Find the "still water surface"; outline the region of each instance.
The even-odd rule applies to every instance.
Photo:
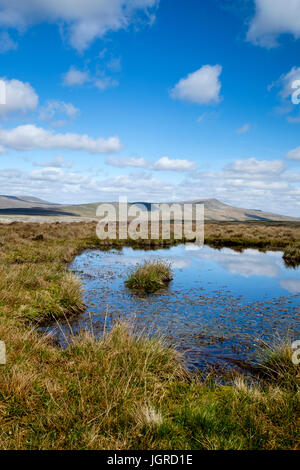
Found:
[[[165,249],[148,251],[125,248],[106,252],[89,250],[77,257],[69,268],[78,273],[82,280],[87,311],[71,323],[74,334],[84,327],[91,329],[91,324],[95,334],[102,334],[104,322],[108,328],[116,318],[130,319],[138,329],[143,329],[149,334],[162,334],[170,343],[183,352],[190,366],[202,367],[207,364],[215,364],[227,367],[234,360],[252,361],[255,357],[258,343],[262,340],[270,341],[277,335],[299,340],[299,331],[300,269],[286,268],[280,252],[268,252],[264,253],[251,249],[239,253],[227,248],[216,250],[207,246],[196,250],[183,245]],[[133,293],[125,287],[124,280],[129,270],[145,260],[164,258],[172,264],[175,278],[168,287],[154,294],[140,295]],[[50,330],[63,345],[70,332],[69,326],[62,321],[59,326],[54,324]]]

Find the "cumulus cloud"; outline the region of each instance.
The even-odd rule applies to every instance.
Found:
[[[256,8],[255,15],[251,22],[247,35],[247,40],[257,45],[269,48],[276,47],[278,44],[278,37],[282,34],[292,34],[296,40],[300,37],[300,0],[255,0],[255,4]]]
[[[290,151],[286,154],[286,158],[290,160],[300,161],[300,147],[298,147]]]
[[[243,134],[249,132],[251,127],[250,124],[247,123],[245,124],[240,128],[237,129],[237,133],[239,134]]]
[[[246,167],[241,168],[240,163],[233,162],[219,171],[202,173],[187,173],[181,181],[173,181],[165,177],[156,177],[157,173],[153,174],[140,169],[126,175],[122,174],[114,177],[102,177],[94,171],[84,171],[76,172],[64,167],[43,167],[27,172],[14,169],[0,170],[0,185],[3,193],[14,194],[32,194],[56,202],[88,202],[117,200],[119,195],[126,195],[132,201],[149,201],[153,202],[189,200],[215,198],[233,206],[265,210],[276,213],[285,213],[296,217],[300,215],[300,190],[296,180],[290,178],[292,172],[285,171],[281,173],[277,162],[273,166],[278,169],[268,176],[268,168],[264,165],[258,169],[257,173],[252,172],[249,178],[245,172]]]
[[[177,188],[172,184],[160,179],[155,178],[147,173],[143,173],[128,175],[120,175],[112,178],[110,177],[102,179],[97,177],[93,174],[86,172],[76,172],[61,168],[46,168],[36,169],[29,172],[14,169],[0,170],[0,186],[5,193],[12,194],[29,194],[43,197],[54,202],[81,202],[84,200],[93,202],[98,201],[117,200],[119,195],[127,195],[130,200],[154,200],[161,201],[174,195]]]
[[[25,83],[21,81],[15,79],[9,80],[5,78],[0,79],[5,85],[5,104],[0,104],[0,115],[3,115],[16,112],[20,112],[33,111],[37,108],[38,102],[38,96],[33,88],[29,83]]]
[[[153,168],[154,170],[167,171],[191,171],[195,169],[196,167],[195,163],[185,159],[170,159],[169,157],[165,156],[161,157],[158,161],[154,163]]]
[[[24,174],[26,178],[34,184],[36,184],[39,182],[43,183],[65,184],[66,184],[69,189],[73,185],[83,185],[91,183],[91,181],[89,177],[80,173],[70,172],[66,173],[62,168],[54,167],[49,167],[37,170],[33,170],[30,174]]]
[[[293,94],[295,91],[294,82],[298,80],[300,80],[300,67],[292,67],[292,68],[287,74],[283,74],[280,78],[276,83],[281,86],[281,91],[280,89],[279,95],[283,98],[290,98]]]
[[[83,71],[81,71],[72,66],[63,76],[63,84],[66,86],[79,86],[84,84],[90,81],[90,78],[88,73]]]
[[[276,213],[288,214],[296,217],[300,216],[299,208],[300,202],[299,176],[288,170],[287,164],[283,161],[279,160],[268,161],[252,159],[246,160],[237,160],[227,165],[222,169],[218,171],[191,173],[190,178],[185,180],[184,185],[191,195],[200,190],[205,197],[217,198],[224,202],[240,207],[246,208],[259,209]]]
[[[118,137],[111,137],[107,139],[101,138],[95,139],[85,135],[68,133],[64,134],[46,130],[40,127],[33,125],[23,125],[9,130],[5,129],[0,129],[0,144],[5,148],[9,148],[17,150],[52,149],[60,149],[83,150],[93,154],[102,153],[111,153],[119,151],[122,148]]]
[[[231,175],[238,176],[245,178],[262,177],[272,177],[277,176],[282,174],[286,167],[286,164],[281,160],[266,161],[262,160],[258,160],[254,158],[243,160],[237,160],[233,163],[228,165],[224,168],[224,172],[229,176]]]
[[[0,35],[0,53],[4,54],[12,50],[16,50],[18,48],[18,44],[13,40],[7,31],[3,31]]]
[[[300,67],[293,66],[288,73],[281,75],[282,76],[268,87],[269,91],[275,88],[279,89],[278,96],[281,105],[277,107],[276,110],[279,114],[287,115],[287,121],[294,124],[300,122],[299,106],[295,106],[295,104],[300,102]]]
[[[166,156],[164,156],[155,162],[148,162],[145,158],[141,157],[135,158],[124,158],[110,157],[105,161],[110,165],[121,168],[130,167],[143,168],[151,170],[162,171],[177,171],[181,172],[190,171],[194,170],[196,167],[195,163],[185,159],[172,159]]]
[[[186,77],[180,80],[170,92],[171,97],[174,99],[178,99],[202,105],[206,104],[218,103],[220,100],[221,83],[219,79],[223,68],[219,65],[212,66],[210,65],[205,65],[198,70],[190,74]]]
[[[154,8],[158,5],[159,0],[84,0],[41,0],[38,2],[35,0],[0,0],[0,25],[9,28],[16,28],[19,30],[24,31],[27,27],[47,21],[47,22],[56,23],[63,27],[69,39],[70,44],[79,51],[82,51],[89,47],[94,40],[98,38],[102,38],[107,32],[128,28],[130,24],[143,16],[148,23],[153,21]]]
[[[115,87],[119,85],[118,80],[112,77],[107,75],[103,72],[98,76],[92,76],[89,71],[81,71],[72,66],[69,71],[63,74],[63,86],[80,86],[88,84],[97,88],[102,91],[106,90],[106,89]]]

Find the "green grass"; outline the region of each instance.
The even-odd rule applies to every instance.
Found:
[[[293,351],[289,340],[276,337],[274,340],[272,345],[268,344],[263,345],[258,353],[259,365],[259,371],[262,376],[267,379],[269,383],[282,386],[285,389],[297,392],[299,384],[299,368],[294,365],[291,359],[293,354]]]
[[[292,364],[290,346],[277,346],[271,351],[265,348],[258,376],[253,378],[238,376],[223,386],[212,377],[205,381],[199,376],[187,372],[181,357],[161,339],[149,338],[135,332],[130,325],[118,323],[106,334],[97,339],[87,332],[72,340],[69,346],[64,350],[54,346],[51,340],[34,329],[33,324],[48,320],[72,315],[84,309],[79,280],[67,270],[67,264],[86,248],[108,248],[115,243],[97,241],[94,224],[21,224],[0,225],[0,339],[6,342],[8,363],[0,368],[0,449],[230,449],[296,449],[299,441],[297,419],[299,412],[298,378],[300,369]],[[280,227],[286,239],[297,236],[291,229]],[[253,225],[246,237],[259,236],[260,229]],[[217,237],[219,227],[213,226]],[[272,229],[269,235],[275,237]]]
[[[263,251],[270,250],[279,250],[284,252],[283,258],[288,266],[296,266],[300,264],[300,225],[298,222],[294,223],[272,222],[250,222],[246,223],[232,222],[227,222],[213,223],[207,222],[205,225],[205,243],[216,248],[229,247],[241,251],[248,248],[255,248]]]
[[[282,382],[278,383],[267,378],[259,381],[239,376],[229,385],[216,384],[212,379],[202,382],[198,376],[187,372],[178,353],[158,339],[137,335],[129,324],[117,323],[110,332],[97,339],[87,332],[73,339],[66,350],[57,349],[35,331],[15,327],[14,323],[0,321],[0,336],[6,340],[8,352],[8,364],[0,368],[0,449],[246,449],[294,449],[297,445],[297,416],[299,401],[296,392]]]
[[[152,293],[166,286],[172,279],[172,272],[170,263],[163,260],[159,260],[152,261],[147,261],[137,267],[129,272],[128,278],[125,282],[126,286],[131,289],[139,291],[148,293]]]

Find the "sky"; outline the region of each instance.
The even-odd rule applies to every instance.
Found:
[[[172,201],[214,198],[236,206],[270,211],[300,217],[300,0],[84,0],[0,0],[0,194],[37,196],[56,203],[82,203],[117,200],[119,196],[127,196],[129,201]]]

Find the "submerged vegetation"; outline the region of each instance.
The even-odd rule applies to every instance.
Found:
[[[0,449],[297,449],[297,416],[299,404],[297,381],[298,368],[292,364],[290,346],[281,346],[265,356],[259,367],[259,374],[253,378],[236,375],[225,385],[216,382],[212,375],[203,381],[200,375],[187,372],[178,353],[158,339],[151,339],[134,333],[129,325],[118,323],[108,333],[97,339],[86,332],[71,340],[70,345],[64,350],[54,346],[52,341],[35,330],[31,325],[81,312],[84,308],[78,279],[65,268],[83,249],[116,246],[121,242],[112,241],[102,242],[95,237],[95,224],[30,224],[14,223],[9,225],[0,225],[0,339],[5,341],[7,349],[7,364],[0,367]],[[208,242],[219,239],[230,240],[230,230],[234,231],[234,240],[241,236],[249,240],[262,236],[264,232],[263,224],[245,224],[245,230],[234,224],[222,225],[208,224],[206,230]],[[299,238],[299,226],[265,225],[266,239],[274,249],[282,243],[293,245]],[[135,241],[137,247],[146,242]]]
[[[145,264],[138,265],[135,269],[130,271],[128,278],[125,283],[128,288],[148,293],[152,293],[164,287],[173,279],[172,274],[171,265],[167,262],[163,260],[157,260],[153,261],[147,261],[143,263]]]

